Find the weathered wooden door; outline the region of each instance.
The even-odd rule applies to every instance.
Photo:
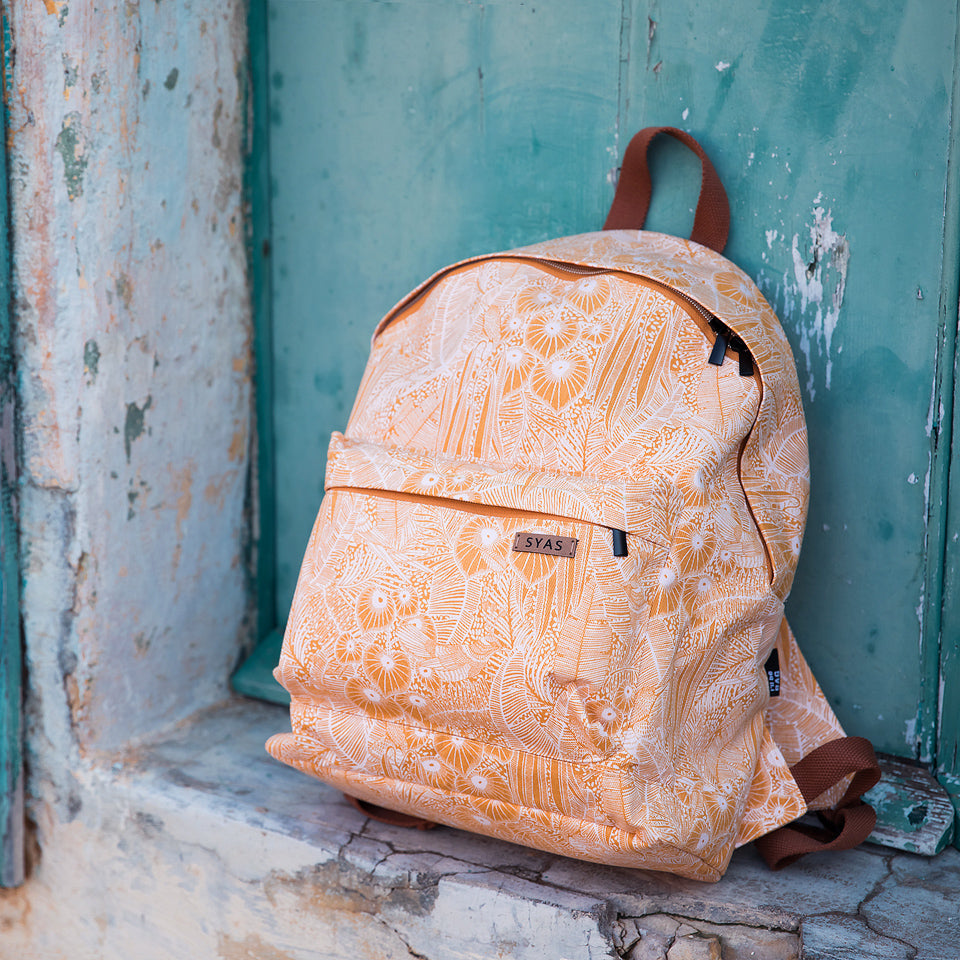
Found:
[[[277,585],[270,616],[282,622],[321,492],[328,435],[345,424],[377,320],[405,292],[437,268],[457,258],[601,227],[624,146],[635,129],[656,123],[682,126],[705,143],[729,191],[734,221],[727,255],[754,276],[783,321],[794,348],[809,421],[813,477],[812,511],[789,616],[819,679],[849,732],[868,736],[884,751],[939,762],[956,771],[960,705],[957,497],[960,475],[949,478],[958,279],[956,0],[741,1],[733,5],[629,0],[432,1],[263,0],[264,31],[252,37],[261,70],[262,145],[269,154],[269,192],[256,225],[271,241],[261,291],[262,380],[269,409],[264,537]],[[699,175],[696,160],[675,143],[663,143],[654,156],[655,196],[648,227],[686,235]]]

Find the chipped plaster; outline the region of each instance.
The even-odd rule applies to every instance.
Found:
[[[833,230],[833,210],[823,210],[818,196],[812,211],[812,222],[808,225],[809,241],[802,248],[799,233],[793,236],[791,250],[794,277],[784,276],[784,295],[788,313],[795,318],[800,338],[800,350],[804,357],[807,373],[806,392],[812,401],[816,397],[815,371],[821,365],[812,363],[813,350],[824,366],[824,389],[831,389],[833,354],[833,341],[844,297],[850,258],[850,248],[845,235]]]
[[[84,751],[116,748],[221,697],[243,640],[249,599],[244,564],[251,402],[251,324],[242,223],[246,4],[203,0],[190,4],[127,4],[106,19],[90,6],[46,2],[47,16],[37,16],[32,5],[11,5],[8,14],[14,49],[9,143],[16,353],[20,379],[25,622],[33,769],[51,777],[69,794],[69,766]]]

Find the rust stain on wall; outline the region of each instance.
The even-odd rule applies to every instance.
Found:
[[[178,542],[183,538],[182,526],[188,515],[192,504],[192,487],[195,464],[191,461],[180,470],[174,472],[174,479],[173,488],[178,494],[176,501],[176,535]]]
[[[233,470],[225,473],[217,477],[210,480],[207,484],[204,491],[204,498],[208,503],[212,503],[219,509],[224,508],[226,494],[229,487],[236,479],[237,471]]]
[[[241,941],[221,932],[218,937],[218,951],[217,956],[223,960],[294,960],[293,955],[279,950],[267,943],[259,935],[251,934]]]
[[[247,434],[246,429],[241,428],[234,431],[228,451],[228,457],[231,462],[238,462],[244,458],[246,451],[246,440]]]

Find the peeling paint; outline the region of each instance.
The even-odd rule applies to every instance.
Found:
[[[931,386],[931,393],[925,425],[925,434],[929,439],[932,435],[934,424],[934,410],[937,403],[938,387],[937,379],[933,379]],[[940,416],[938,422],[938,428],[943,416],[943,407],[940,403]]]
[[[917,748],[917,718],[912,718],[904,722],[904,739],[909,749],[911,756]]]
[[[131,462],[131,455],[132,443],[143,435],[146,411],[152,406],[152,396],[148,396],[142,407],[133,402],[126,405],[126,415],[124,427],[124,445],[127,463]]]
[[[164,87],[168,90],[172,91],[176,86],[179,74],[179,69],[175,67],[170,70],[164,83]]]
[[[92,386],[96,381],[99,367],[100,351],[96,340],[91,339],[86,341],[84,348],[84,371],[87,378],[87,385]]]
[[[809,227],[809,245],[801,252],[800,234],[794,234],[792,244],[793,278],[784,275],[784,296],[787,314],[792,316],[800,337],[800,351],[804,355],[807,373],[806,391],[812,402],[816,396],[814,349],[823,362],[825,389],[831,389],[833,356],[833,341],[844,297],[851,251],[845,235],[833,230],[833,213],[820,206],[813,206],[813,221]]]
[[[64,98],[69,100],[70,95],[70,91],[77,83],[79,72],[78,66],[68,54],[63,54],[61,58],[63,67],[64,81]]]
[[[68,3],[64,0],[43,0],[47,15],[56,16],[58,25],[62,27],[69,11]]]
[[[83,178],[88,164],[82,133],[80,113],[74,111],[66,115],[55,143],[55,149],[61,156],[64,166],[64,178],[69,198],[72,202],[83,194]]]
[[[228,451],[228,457],[231,462],[239,462],[243,457],[246,450],[246,442],[247,434],[245,429],[238,429],[233,434]]]
[[[219,507],[223,506],[227,492],[230,488],[236,479],[237,472],[232,470],[210,480],[204,490],[204,497],[207,502],[215,504]]]
[[[148,652],[151,645],[151,639],[145,635],[144,631],[140,631],[134,635],[133,641],[137,656],[143,656]]]
[[[221,148],[221,139],[218,127],[223,111],[224,105],[222,99],[217,101],[213,113],[213,131],[211,137],[212,146],[216,149]]]
[[[50,543],[43,569],[33,570],[22,601],[30,613],[24,629],[37,701],[54,766],[69,765],[71,743],[106,751],[223,697],[228,674],[245,639],[248,579],[244,553],[251,403],[250,316],[243,223],[243,198],[247,4],[234,0],[187,3],[118,3],[115,17],[103,17],[95,5],[74,4],[61,24],[35,3],[12,5],[8,13],[17,51],[8,88],[10,181],[18,369],[22,370],[21,442],[26,509],[22,535],[33,544],[49,539],[51,499],[73,518],[69,542]],[[44,650],[63,647],[79,657],[69,689],[55,666],[43,667]],[[74,552],[98,558],[84,584],[72,558]],[[211,118],[216,115],[220,149],[210,151]],[[65,719],[54,726],[47,716],[54,701]],[[218,494],[209,500],[201,494],[213,483]],[[66,4],[46,7],[62,18]]]

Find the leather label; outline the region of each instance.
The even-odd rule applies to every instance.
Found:
[[[519,552],[527,552],[572,558],[575,554],[578,539],[573,537],[521,531],[515,534],[512,550]]]

